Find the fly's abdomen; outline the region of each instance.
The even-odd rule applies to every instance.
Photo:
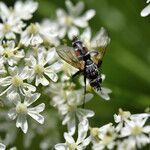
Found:
[[[100,75],[99,72],[98,68],[96,64],[94,64],[92,60],[87,60],[86,63],[85,74],[86,72],[86,77],[90,80],[90,84],[93,88],[97,90],[101,90],[100,84],[102,80]]]

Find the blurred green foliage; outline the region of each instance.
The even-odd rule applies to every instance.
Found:
[[[146,107],[150,107],[150,16],[143,18],[140,15],[141,10],[146,6],[146,0],[126,0],[122,1],[116,0],[84,0],[87,10],[92,8],[96,10],[96,14],[95,18],[90,21],[90,25],[94,35],[102,26],[107,29],[110,37],[111,41],[106,54],[103,60],[102,68],[102,72],[107,75],[104,84],[112,90],[111,99],[110,101],[104,101],[96,95],[93,100],[86,104],[86,107],[94,110],[96,114],[94,118],[90,120],[93,126],[100,126],[106,123],[113,121],[113,114],[118,112],[119,107],[120,108],[131,111],[131,113],[139,113],[143,112]],[[39,6],[38,10],[31,21],[39,21],[45,18],[54,18],[56,8],[61,7],[65,8],[64,0],[36,0],[39,2]],[[14,0],[3,0],[13,6]],[[36,147],[34,144],[34,150]],[[74,0],[73,2],[78,2]]]

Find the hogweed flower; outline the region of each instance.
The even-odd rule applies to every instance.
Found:
[[[98,50],[98,51],[102,49],[100,48],[106,48],[106,46],[110,43],[110,39],[105,28],[101,27],[101,28],[96,34],[93,38],[92,36],[91,29],[90,27],[87,27],[80,36],[80,37],[83,42],[83,43],[89,50],[90,51],[94,50]]]
[[[56,63],[53,65],[49,65],[48,63],[54,58],[55,54],[55,49],[50,49],[49,51],[45,51],[44,47],[42,50],[42,51],[37,54],[37,60],[34,56],[30,55],[29,58],[27,58],[25,59],[26,63],[29,67],[31,72],[30,75],[30,79],[29,77],[28,81],[31,82],[35,79],[35,85],[38,86],[40,84],[44,85],[42,86],[47,86],[49,83],[48,79],[44,76],[46,76],[50,79],[55,82],[58,80],[58,77],[56,73],[54,72],[59,68],[58,64],[56,67]]]
[[[25,96],[24,100],[23,102],[19,94],[15,94],[13,97],[9,97],[11,102],[12,101],[15,105],[15,108],[10,109],[9,113],[8,111],[8,116],[13,120],[17,118],[16,125],[17,129],[18,128],[20,127],[24,133],[26,133],[28,129],[27,116],[28,115],[30,116],[35,120],[41,124],[45,123],[44,122],[44,117],[39,113],[42,112],[44,110],[45,106],[45,105],[46,104],[42,103],[34,107],[28,107],[32,104],[40,97],[40,94],[38,93],[33,94],[29,93]]]
[[[84,3],[80,1],[81,2],[79,2],[75,5],[73,5],[71,1],[67,0],[65,2],[67,10],[67,12],[64,11],[66,10],[61,9],[57,9],[56,13],[57,15],[57,20],[60,26],[60,34],[61,38],[65,36],[67,32],[69,38],[70,38],[71,40],[74,35],[78,35],[79,34],[79,30],[78,27],[84,28],[88,26],[88,22],[95,14],[95,10],[92,9],[87,11],[86,13],[82,15],[82,14],[84,7]]]
[[[43,27],[38,23],[31,23],[21,34],[21,41],[20,41],[23,45],[27,46],[32,45],[37,45],[41,44],[45,42],[49,42],[53,41],[53,40],[57,35],[53,29],[51,27],[47,28]],[[52,44],[54,43],[50,43],[50,45]]]
[[[60,114],[63,118],[63,122],[62,123],[63,125],[67,124],[68,131],[72,136],[75,132],[77,119],[80,121],[84,118],[88,118],[94,116],[94,112],[90,110],[82,108],[80,108],[78,107],[83,105],[83,103],[84,95],[82,90],[74,90],[70,89],[64,92],[64,89],[62,89],[62,93],[60,90],[59,92],[60,94],[53,97],[53,101],[52,102],[53,106],[55,106],[58,110]],[[85,95],[85,98],[86,102],[90,100],[93,96],[93,95],[89,93]]]
[[[140,148],[145,145],[150,144],[150,140],[149,136],[150,132],[150,126],[148,125],[144,126],[149,116],[150,115],[148,115],[144,117],[140,115],[132,116],[131,114],[130,120],[126,120],[125,122],[125,126],[121,129],[121,135],[119,136],[123,137],[127,137],[130,141],[132,141],[133,144],[134,142],[134,147],[136,147],[136,145],[139,149]]]
[[[1,96],[7,93],[7,97],[9,94],[13,94],[18,93],[18,92],[23,94],[27,92],[28,91],[35,92],[37,88],[32,85],[25,82],[25,80],[29,77],[31,72],[30,71],[28,67],[24,67],[23,70],[21,70],[15,66],[16,67],[10,67],[8,68],[10,75],[11,76],[7,76],[3,78],[0,78],[0,86],[6,88],[3,91],[0,95]]]
[[[113,125],[111,124],[113,123],[108,123],[110,124],[107,124],[103,126],[98,129],[99,128],[93,129],[91,129],[92,133],[91,131],[92,136],[94,136],[95,137],[93,141],[92,140],[93,145],[93,147],[92,145],[93,150],[102,150],[106,148],[107,147],[109,149],[113,149],[113,148],[115,145],[115,140],[117,136],[115,132],[115,129]]]
[[[65,143],[62,143],[55,145],[55,149],[58,150],[81,150],[85,149],[88,144],[89,144],[91,139],[89,138],[91,137],[87,137],[87,133],[89,125],[88,124],[88,120],[84,119],[79,123],[78,128],[78,137],[76,141],[76,143],[73,137],[68,133],[64,133],[64,137],[66,141]]]
[[[23,58],[25,54],[24,53],[23,49],[21,50],[18,49],[20,48],[15,46],[15,41],[8,41],[5,43],[3,42],[1,46],[0,44],[0,56],[4,61],[4,63],[8,63],[8,65],[13,66],[13,65],[17,65],[18,61],[22,58]]]
[[[116,131],[119,132],[122,128],[123,127],[126,120],[130,118],[131,114],[129,111],[124,111],[121,109],[119,109],[119,114],[118,115],[114,114],[114,119],[117,124]]]

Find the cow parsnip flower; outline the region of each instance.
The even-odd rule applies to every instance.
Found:
[[[38,6],[38,3],[37,2],[29,1],[21,2],[23,1],[19,1],[15,2],[13,9],[12,7],[7,7],[7,5],[5,3],[1,2],[0,3],[0,14],[3,21],[10,19],[8,18],[13,18],[15,20],[28,20],[32,18],[32,15],[36,10]]]
[[[133,142],[131,142],[133,141],[129,139],[125,139],[121,141],[117,141],[116,144],[117,142],[117,148],[115,149],[120,150],[135,150],[136,148]]]
[[[0,34],[1,38],[11,39],[15,39],[16,38],[16,34],[20,34],[22,33],[22,29],[25,27],[25,23],[21,20],[27,20],[31,18],[32,17],[32,13],[37,9],[38,4],[35,2],[29,1],[25,2],[17,1],[14,6],[14,8],[9,8],[2,2],[0,2],[0,16],[2,20],[2,23],[0,23]]]
[[[70,0],[66,0],[65,2],[67,10],[67,13],[65,10],[61,9],[57,9],[56,12],[57,16],[57,20],[60,26],[60,34],[62,38],[67,34],[70,39],[72,39],[72,37],[79,34],[79,30],[78,27],[84,28],[88,26],[88,22],[95,14],[95,10],[91,9],[92,10],[89,10],[82,15],[82,14],[84,7],[84,3],[80,1],[75,5],[74,6]]]
[[[63,118],[63,122],[62,123],[63,125],[67,125],[68,131],[72,136],[75,132],[77,119],[80,121],[84,118],[89,118],[94,116],[94,112],[88,109],[87,109],[82,108],[78,107],[83,105],[83,101],[84,97],[83,91],[79,90],[75,90],[69,93],[68,91],[67,95],[68,94],[66,98],[64,103],[61,104],[57,107]],[[93,95],[89,93],[85,95],[85,100],[88,101],[93,97]]]
[[[144,115],[138,115],[134,116],[134,115],[130,117],[130,120],[126,120],[125,122],[125,126],[121,129],[121,135],[119,136],[128,138],[128,139],[134,143],[134,147],[136,147],[141,148],[141,147],[146,145],[150,143],[150,137],[149,139],[150,129],[150,125],[145,125],[146,122],[149,116],[148,115],[144,117],[142,116]]]
[[[50,27],[52,26],[47,27],[49,26],[44,27],[42,26],[38,23],[31,23],[21,34],[21,40],[20,42],[26,46],[33,45],[38,45],[45,42],[51,44],[49,45],[55,44],[54,41],[55,43],[54,39],[56,38],[57,34],[53,29],[53,28]],[[49,43],[52,42],[54,43]]]
[[[111,124],[113,123],[108,123],[110,124],[107,124],[101,127],[97,130],[94,130],[97,132],[95,132],[96,134],[94,135],[98,136],[99,139],[97,140],[99,141],[95,140],[93,142],[93,147],[92,145],[93,150],[102,150],[106,148],[109,149],[113,149],[115,145],[115,140],[117,136],[115,132],[115,129],[113,125]]]
[[[45,77],[47,77],[51,80],[55,82],[58,80],[58,77],[56,73],[55,72],[58,68],[59,70],[59,65],[56,63],[49,65],[50,61],[54,58],[55,54],[55,49],[53,48],[48,51],[46,51],[43,49],[37,54],[37,58],[33,57],[35,56],[30,55],[29,58],[27,58],[25,59],[26,63],[29,67],[31,72],[30,73],[30,79],[29,77],[28,81],[31,82],[35,79],[35,85],[38,86],[40,84],[44,85],[42,86],[47,86],[49,84],[49,80]]]
[[[141,16],[144,17],[148,16],[150,13],[150,4],[148,4],[149,5],[145,7],[141,12]],[[150,0],[147,0],[147,4],[148,3],[150,2]]]
[[[86,46],[84,47],[87,47],[89,51],[95,50],[99,51],[100,48],[106,48],[106,46],[110,43],[110,39],[105,28],[101,27],[101,29],[97,32],[95,36],[93,38],[92,35],[91,28],[89,27],[87,27],[80,36],[81,40],[82,40],[84,45]]]
[[[87,138],[87,133],[89,125],[88,124],[88,120],[85,119],[81,121],[78,126],[78,137],[76,141],[74,139],[69,133],[64,133],[64,137],[66,141],[65,143],[62,143],[55,145],[55,149],[58,150],[81,150],[85,149],[90,142],[91,139],[88,136]]]
[[[53,46],[58,46],[60,44],[60,40],[58,36],[60,34],[59,29],[59,25],[55,20],[45,19],[45,21],[44,19],[40,25],[41,25],[41,29],[42,28],[46,31],[44,32],[49,32],[54,33],[54,36],[48,36],[48,34],[43,33],[48,37],[44,38],[44,43],[51,45],[49,46],[55,45]]]
[[[25,53],[24,55],[24,50],[22,49],[23,50],[19,50],[19,47],[16,47],[15,41],[14,41],[10,40],[12,41],[3,42],[1,46],[0,44],[0,57],[4,58],[3,59],[4,63],[8,63],[10,66],[17,65],[17,63],[20,59],[24,57]]]
[[[117,124],[116,129],[117,132],[119,132],[122,128],[124,125],[125,121],[129,119],[131,115],[132,114],[128,111],[124,111],[121,109],[119,109],[119,111],[118,115],[116,114],[114,114],[114,119]]]
[[[71,135],[75,133],[77,118],[79,121],[83,119],[84,118],[88,118],[94,116],[94,112],[88,109],[81,108],[79,107],[83,105],[84,95],[84,94],[83,90],[74,90],[75,86],[73,83],[67,82],[60,82],[62,83],[51,84],[49,88],[48,89],[52,95],[53,96],[52,98],[51,105],[57,108],[60,115],[62,116],[63,120],[62,124],[65,125],[67,124],[68,130],[68,131]],[[85,103],[92,99],[93,95],[91,93],[87,93],[85,96]],[[59,92],[58,90],[59,87]]]
[[[5,77],[1,78],[0,79],[0,86],[4,88],[3,92],[1,94],[0,92],[0,96],[1,96],[7,93],[7,96],[9,96],[9,94],[13,94],[18,93],[18,92],[23,94],[27,92],[28,91],[35,92],[37,88],[32,85],[25,82],[25,80],[29,78],[31,73],[31,72],[28,67],[24,67],[21,71],[21,68],[17,68],[16,66],[14,67],[10,67],[8,68],[10,76],[9,75]]]
[[[25,100],[22,100],[19,94],[16,94],[10,97],[10,101],[14,102],[15,108],[10,109],[10,112],[9,110],[8,115],[12,120],[17,119],[16,122],[16,127],[18,128],[20,127],[24,133],[26,133],[28,129],[27,116],[28,115],[38,122],[38,123],[43,124],[44,122],[44,117],[39,113],[42,112],[44,110],[45,106],[45,105],[46,104],[42,103],[34,107],[31,107],[31,106],[40,96],[39,92],[34,94],[28,93],[27,94],[24,99]]]
[[[4,38],[9,39],[14,39],[16,38],[16,34],[19,34],[23,31],[22,30],[25,26],[25,24],[21,21],[16,20],[12,17],[13,18],[9,18],[5,21],[2,22],[4,23],[0,23],[0,36],[2,40]]]

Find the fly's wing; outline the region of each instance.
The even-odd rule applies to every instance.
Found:
[[[91,53],[91,57],[95,64],[100,64],[98,63],[102,62],[102,59],[106,51],[106,48],[109,43],[110,43],[110,39],[108,35],[106,30],[102,27],[100,31],[99,31],[95,37],[91,42],[91,46],[95,48],[97,50],[89,53]]]
[[[83,70],[84,68],[84,61],[80,61],[77,57],[73,48],[74,47],[64,46],[66,45],[61,45],[57,47],[56,50],[59,56],[65,61],[69,64],[75,67],[76,68],[80,69],[78,70]]]

